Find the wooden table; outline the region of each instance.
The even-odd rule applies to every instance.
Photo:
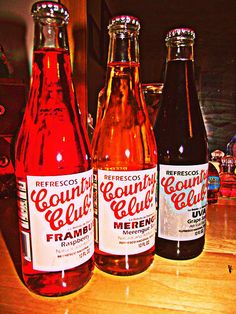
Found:
[[[199,257],[188,261],[172,261],[155,256],[155,260],[151,267],[144,273],[130,277],[118,277],[106,274],[96,269],[91,280],[82,290],[67,296],[56,298],[49,298],[38,296],[28,291],[20,279],[20,265],[17,222],[15,200],[0,200],[0,223],[1,227],[0,244],[0,314],[17,313],[48,313],[53,314],[61,313],[65,314],[78,313],[100,314],[107,313],[125,313],[231,313],[236,313],[236,200],[228,199],[220,199],[217,205],[209,205],[207,215],[207,232],[205,250]]]

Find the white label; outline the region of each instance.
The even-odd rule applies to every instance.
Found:
[[[94,250],[93,213],[92,190],[92,170],[77,174],[58,176],[27,176],[27,185],[30,220],[32,251],[33,269],[44,271],[55,271],[64,270],[78,266],[90,259],[93,254]]]
[[[155,243],[156,207],[156,202],[155,197],[156,191],[157,169],[157,168],[139,171],[112,171],[98,170],[98,188],[97,192],[98,202],[98,235],[99,249],[110,254],[121,255],[129,255],[141,253],[151,248]]]
[[[160,165],[159,180],[159,197],[158,220],[158,236],[165,239],[178,241],[193,240],[203,236],[205,232],[206,211],[207,201],[207,185],[208,163],[200,165],[188,166]]]
[[[19,222],[22,228],[29,230],[29,216],[27,198],[27,192],[26,183],[18,180],[16,185],[17,189],[18,203],[17,201],[18,208],[18,212]]]

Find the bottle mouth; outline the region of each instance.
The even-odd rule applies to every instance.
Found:
[[[165,39],[167,47],[168,46],[175,45],[179,45],[184,44],[184,45],[188,44],[192,44],[194,43],[195,35],[195,31],[190,28],[177,28],[170,30],[167,34]]]
[[[67,9],[63,4],[52,1],[38,1],[33,4],[31,11],[32,16],[36,19],[41,18],[47,18],[58,19],[68,22],[69,17],[69,13]]]
[[[113,18],[109,21],[108,30],[112,32],[113,31],[134,31],[138,32],[140,28],[140,24],[139,19],[133,16],[129,15],[122,15],[113,17]]]

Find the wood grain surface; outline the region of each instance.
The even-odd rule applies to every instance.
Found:
[[[187,261],[173,261],[155,256],[154,262],[148,270],[141,274],[129,277],[118,277],[106,274],[96,269],[91,280],[84,288],[77,292],[67,296],[56,298],[50,298],[38,296],[30,292],[22,283],[20,271],[20,262],[17,221],[15,200],[0,200],[0,224],[1,228],[0,243],[0,314],[19,313],[61,313],[65,314],[78,313],[100,314],[107,313],[115,314],[120,313],[124,314],[133,313],[137,314],[150,313],[236,313],[236,200],[230,199],[219,199],[218,204],[208,206],[206,242],[204,252],[197,258]]]

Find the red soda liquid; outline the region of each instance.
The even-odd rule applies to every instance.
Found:
[[[93,269],[93,256],[81,265],[68,269],[56,271],[41,271],[33,269],[33,262],[26,259],[25,234],[29,235],[32,230],[27,230],[21,222],[22,214],[20,209],[25,203],[26,208],[28,202],[22,195],[20,191],[20,182],[27,182],[26,176],[51,176],[57,183],[57,176],[75,174],[85,172],[91,169],[90,149],[88,137],[83,128],[72,84],[71,75],[70,57],[68,52],[62,49],[42,49],[34,52],[33,73],[29,98],[24,117],[17,140],[15,152],[16,174],[18,187],[19,221],[19,225],[21,237],[22,263],[22,270],[25,283],[29,289],[39,294],[49,296],[57,296],[67,294],[77,290],[84,286],[91,277]]]
[[[111,176],[120,176],[121,180],[128,176],[130,171],[135,171],[138,176],[140,170],[144,170],[156,168],[157,160],[157,155],[155,141],[148,117],[148,113],[139,90],[140,86],[136,83],[139,77],[138,70],[140,64],[133,62],[112,62],[108,64],[107,75],[109,79],[102,98],[101,99],[99,118],[96,126],[92,144],[93,150],[93,162],[94,174],[96,177],[98,169],[106,170],[111,172]],[[137,254],[129,254],[129,245],[127,245],[127,254],[112,254],[100,249],[99,240],[95,241],[95,262],[98,268],[106,272],[117,275],[130,275],[144,271],[152,263],[154,256],[154,245],[149,249]],[[94,203],[95,217],[95,222],[98,217],[96,207]],[[98,203],[98,211],[106,209],[100,208]],[[95,200],[97,191],[94,191]],[[100,223],[98,222],[98,228],[101,228]],[[108,230],[107,237],[111,236]]]

